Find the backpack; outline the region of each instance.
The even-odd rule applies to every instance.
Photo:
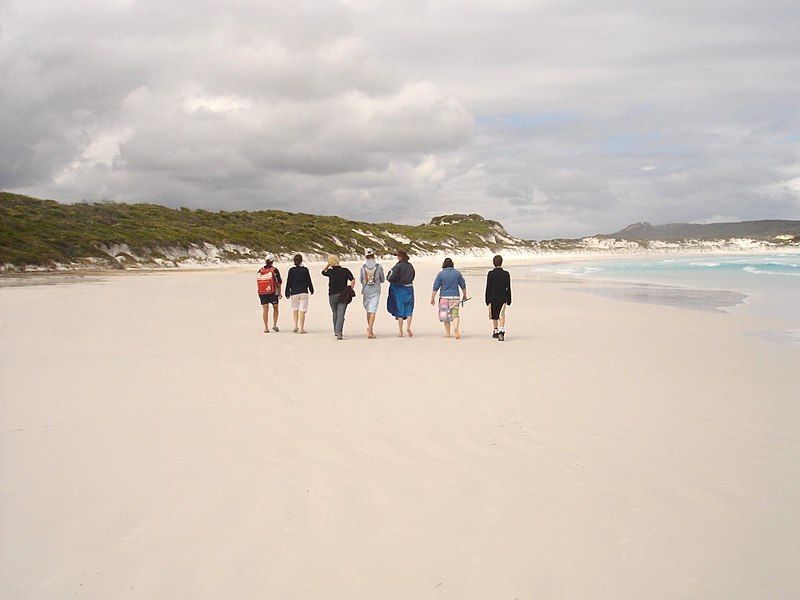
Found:
[[[264,294],[272,295],[276,294],[277,288],[277,284],[275,276],[275,267],[263,267],[258,271],[257,282],[259,295],[266,295]]]
[[[372,268],[364,267],[365,276],[365,280],[364,285],[373,285],[376,281],[377,270],[379,265],[377,264]]]

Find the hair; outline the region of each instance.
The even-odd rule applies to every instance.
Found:
[[[452,259],[448,257],[444,259],[442,266],[443,270],[445,268],[454,267],[454,264]]]
[[[266,257],[265,260],[265,265],[270,266],[273,262],[270,257]]]
[[[496,267],[500,267],[503,263],[503,259],[501,255],[495,255],[493,259],[493,265]]]
[[[303,261],[303,258],[301,254],[296,254],[293,259],[294,264],[297,266],[301,265]]]
[[[409,256],[407,252],[403,249],[397,249],[396,254],[397,258],[401,261],[407,261],[409,260]]]
[[[328,261],[327,261],[329,266],[337,266],[341,263],[340,262],[339,256],[335,255],[329,255],[328,257]]]

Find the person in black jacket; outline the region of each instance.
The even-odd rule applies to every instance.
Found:
[[[343,329],[346,309],[354,296],[355,279],[349,268],[341,267],[338,256],[331,255],[325,268],[322,272],[322,275],[329,278],[328,286],[329,302],[331,309],[335,337],[339,340],[343,340]]]
[[[293,316],[294,327],[292,332],[304,334],[307,333],[304,327],[306,313],[308,309],[309,295],[313,295],[314,291],[313,285],[309,271],[306,267],[302,265],[303,259],[302,255],[298,254],[294,256],[294,267],[290,268],[287,275],[285,294],[286,298],[290,299]]]
[[[487,274],[485,297],[486,304],[489,308],[490,316],[493,326],[493,332],[492,337],[500,341],[504,341],[505,331],[505,315],[506,307],[511,305],[511,287],[510,274],[502,268],[503,259],[501,255],[496,255],[493,259],[494,269]]]

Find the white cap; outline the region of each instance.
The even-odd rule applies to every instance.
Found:
[[[267,255],[265,259],[265,262],[275,262],[276,258],[275,256],[270,254],[271,255]]]
[[[374,249],[368,248],[365,250],[365,256],[374,255],[375,253]]]

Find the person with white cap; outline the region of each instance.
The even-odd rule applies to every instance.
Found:
[[[270,255],[265,260],[265,265],[258,270],[257,277],[257,285],[259,298],[262,306],[262,315],[264,326],[264,333],[269,333],[269,306],[273,305],[273,331],[278,332],[279,330],[277,323],[279,313],[278,304],[279,300],[282,296],[281,292],[282,280],[278,269],[272,265],[276,257]]]
[[[365,251],[366,262],[361,266],[360,273],[360,281],[362,285],[363,304],[366,311],[367,327],[367,337],[370,339],[376,339],[373,329],[380,298],[381,289],[381,285],[385,280],[385,276],[383,268],[381,264],[377,262],[374,249],[368,248]]]

